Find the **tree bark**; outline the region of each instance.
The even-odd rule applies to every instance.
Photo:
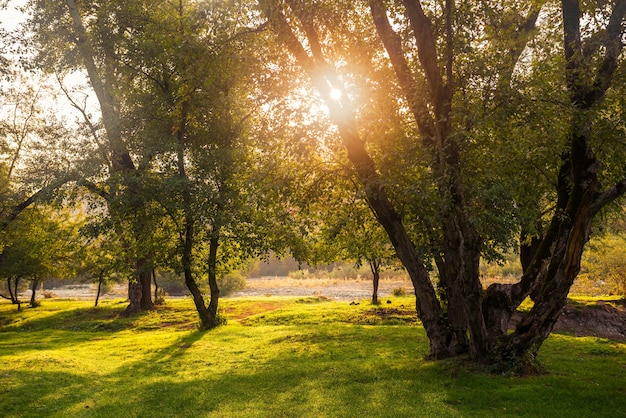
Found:
[[[210,302],[208,308],[209,313],[213,322],[212,326],[218,325],[218,317],[217,312],[218,308],[219,296],[220,291],[217,282],[217,255],[219,244],[219,240],[220,228],[214,225],[214,229],[212,232],[209,245],[208,270],[208,280],[210,291]]]
[[[319,41],[313,27],[306,25],[307,18],[298,16],[307,28],[306,35],[310,45],[313,57],[308,54],[294,33],[279,6],[275,4],[270,4],[266,13],[271,26],[281,41],[287,48],[308,75],[329,108],[331,117],[338,128],[349,159],[354,167],[356,175],[364,190],[369,204],[376,217],[387,233],[414,286],[416,299],[416,309],[428,335],[430,343],[430,358],[436,359],[450,357],[453,353],[449,344],[452,339],[447,321],[442,314],[442,310],[427,271],[399,216],[388,197],[373,161],[366,150],[356,128],[352,109],[345,105],[332,100],[329,96],[331,87],[335,81],[318,45]],[[295,13],[299,11],[292,8]]]
[[[159,287],[157,282],[156,273],[154,269],[151,272],[153,282],[154,286],[154,300],[157,304],[158,296]]]
[[[104,270],[100,270],[98,284],[97,293],[95,301],[95,305],[96,307],[98,306],[99,298],[100,297],[103,280],[104,274]]]
[[[113,214],[117,209],[111,203],[111,198],[120,197],[116,195],[122,193],[136,200],[138,192],[137,179],[140,175],[132,159],[125,143],[122,128],[122,121],[118,110],[120,106],[117,102],[113,88],[115,82],[109,72],[105,71],[103,76],[96,64],[96,53],[83,23],[82,17],[75,0],[65,0],[76,36],[75,43],[85,66],[86,71],[102,112],[102,121],[111,153],[110,169],[112,177],[117,174],[121,176],[115,181],[122,181],[112,187],[108,201],[109,211]],[[144,270],[150,261],[139,255],[134,261],[136,269],[129,283],[129,305],[125,312],[129,314],[154,308],[151,297],[151,279],[149,273]],[[139,232],[143,227],[140,213],[142,211],[141,204],[134,204],[131,210],[135,211],[141,225],[133,225],[137,254],[141,254]],[[110,51],[105,48],[104,58],[111,61]]]
[[[31,285],[31,291],[30,306],[33,308],[38,306],[39,305],[36,300],[36,291],[41,281],[37,279],[33,279]]]
[[[373,284],[372,305],[379,305],[378,295],[378,291],[380,278],[380,262],[377,258],[369,261],[370,268],[372,273],[373,280]]]

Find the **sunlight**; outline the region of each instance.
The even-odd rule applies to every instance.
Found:
[[[337,101],[341,100],[342,96],[342,92],[340,89],[336,88],[332,88],[330,92],[330,96],[332,100]]]

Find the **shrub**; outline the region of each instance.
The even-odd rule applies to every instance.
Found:
[[[398,288],[394,288],[392,292],[393,296],[401,297],[402,296],[406,296],[406,292],[404,288],[400,287]]]
[[[242,274],[238,272],[234,272],[223,275],[218,281],[218,285],[220,292],[220,296],[227,296],[233,293],[243,289],[246,285],[246,281]]]

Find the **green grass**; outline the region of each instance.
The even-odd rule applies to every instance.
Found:
[[[105,300],[97,309],[85,302],[44,300],[42,307],[17,313],[9,303],[0,303],[0,410],[3,417],[407,417],[601,417],[626,417],[626,343],[554,334],[541,349],[541,359],[550,373],[532,377],[490,376],[468,370],[455,361],[431,362],[423,360],[429,346],[422,327],[413,318],[411,298],[392,298],[393,304],[375,307],[364,301],[357,306],[314,298],[269,298],[223,300],[223,309],[229,324],[208,332],[198,332],[191,302],[171,299],[166,307],[131,318],[118,317],[125,305]]]

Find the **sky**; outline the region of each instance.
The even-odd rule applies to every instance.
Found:
[[[23,24],[27,16],[18,9],[26,4],[28,0],[0,0],[0,27],[8,31],[13,31],[19,28]],[[43,103],[44,107],[54,107],[58,116],[65,119],[74,120],[77,115],[76,110],[72,108],[60,92],[57,92],[59,98],[53,102]],[[83,86],[86,81],[85,75],[79,72],[66,75],[64,80],[64,84],[71,89],[78,86]],[[89,97],[89,103],[88,110],[92,113],[97,111],[97,106],[95,103],[95,98]],[[89,94],[88,90],[83,90],[83,94],[78,94],[76,97],[79,101],[84,99],[84,94]],[[52,75],[48,81],[47,79],[47,84],[54,86],[57,82]]]
[[[25,15],[16,8],[22,6],[27,2],[24,0],[3,0],[5,1],[0,1],[0,5],[7,3],[6,8],[0,8],[0,25],[5,29],[9,31],[17,29],[21,25],[25,18]]]

